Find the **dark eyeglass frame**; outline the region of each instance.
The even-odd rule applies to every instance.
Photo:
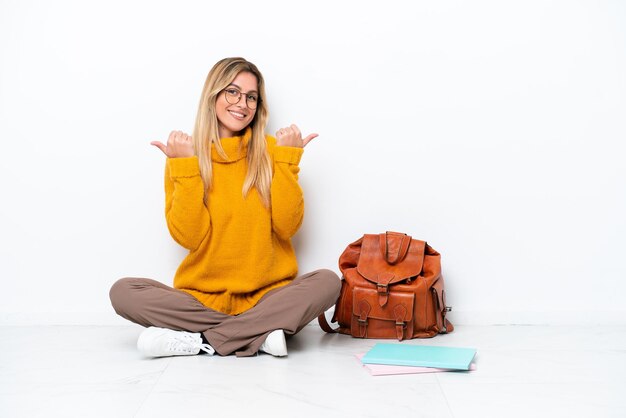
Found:
[[[242,95],[246,95],[246,105],[249,109],[254,110],[258,107],[258,103],[260,103],[261,99],[258,93],[243,93],[238,89],[234,87],[228,87],[223,90],[225,98],[228,103],[233,105],[239,103]],[[231,95],[233,91],[237,93],[237,99],[233,102],[229,101],[229,91]],[[251,106],[250,99],[252,97],[257,99],[253,101],[254,107]],[[235,97],[230,96],[231,100]]]

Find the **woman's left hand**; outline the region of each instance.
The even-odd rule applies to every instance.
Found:
[[[302,135],[298,127],[294,124],[287,127],[280,129],[276,132],[277,144],[279,146],[285,146],[301,148],[305,147],[309,142],[318,136],[318,134],[314,133],[307,136],[306,138],[302,139]]]

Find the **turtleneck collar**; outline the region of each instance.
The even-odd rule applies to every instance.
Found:
[[[251,128],[247,127],[243,135],[239,136],[221,138],[220,141],[223,148],[228,158],[226,159],[222,158],[215,149],[215,145],[212,145],[211,150],[211,157],[212,161],[224,163],[234,162],[244,158],[247,156],[248,143],[251,137]]]

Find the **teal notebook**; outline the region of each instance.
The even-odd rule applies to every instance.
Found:
[[[393,344],[377,343],[373,348],[369,350],[361,360],[365,364],[374,364],[429,367],[462,370],[469,370],[472,361],[476,353],[476,349],[470,348],[447,347],[400,344]]]

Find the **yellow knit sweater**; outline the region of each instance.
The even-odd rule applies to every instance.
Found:
[[[221,143],[229,158],[224,161],[212,148],[213,186],[208,199],[208,207],[203,204],[204,189],[197,157],[167,159],[165,173],[166,221],[172,237],[189,252],[177,270],[174,280],[174,287],[189,293],[207,307],[231,315],[239,314],[253,307],[266,292],[287,284],[297,275],[297,262],[290,239],[300,227],[304,211],[303,194],[298,182],[299,162],[304,149],[276,145],[276,138],[267,135],[268,150],[273,163],[273,176],[271,186],[271,209],[264,207],[256,190],[252,189],[245,199],[241,193],[247,170],[247,146],[251,133],[249,127],[243,137],[222,138]]]

